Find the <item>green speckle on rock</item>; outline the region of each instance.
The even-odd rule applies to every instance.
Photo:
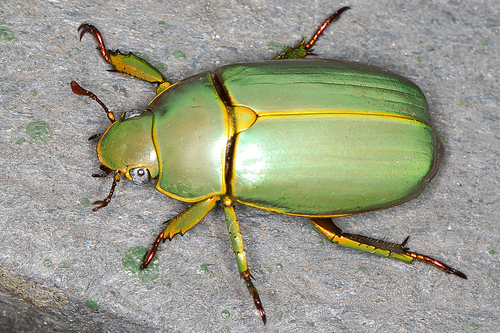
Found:
[[[148,62],[149,62],[149,56],[145,53],[137,52],[133,52],[134,55]]]
[[[221,313],[221,317],[226,320],[230,318],[230,314],[228,310],[223,310]]]
[[[37,96],[37,91],[36,90],[32,90],[31,93],[32,96]]]
[[[446,144],[448,143],[448,138],[446,137],[444,132],[438,132],[439,136],[440,137],[442,142]]]
[[[185,53],[179,50],[174,50],[172,53],[172,54],[177,60],[182,61],[186,60],[186,58],[187,58]]]
[[[464,107],[468,107],[468,101],[465,99],[460,99],[459,104],[459,106]]]
[[[366,271],[366,268],[362,267],[358,267],[358,272],[363,273],[367,272]]]
[[[16,38],[13,32],[8,28],[4,26],[0,26],[0,42],[2,42],[6,43],[16,39]]]
[[[281,263],[277,263],[279,264],[276,264],[276,269],[280,270],[283,269],[283,265]]]
[[[224,326],[221,330],[220,332],[223,333],[230,333],[230,330],[228,326]]]
[[[83,206],[88,207],[90,204],[90,202],[88,198],[83,198],[80,200],[80,204]]]
[[[89,307],[95,309],[101,308],[100,307],[100,305],[98,300],[97,299],[89,298],[86,302],[85,304]]]
[[[286,49],[286,46],[283,44],[276,42],[268,42],[267,44],[267,48],[272,51],[280,52]]]
[[[200,268],[202,272],[206,275],[210,277],[214,277],[214,276],[213,272],[209,271],[208,266],[207,268],[207,264],[202,264],[201,266],[200,264]]]
[[[473,332],[476,332],[479,327],[479,325],[475,324],[470,324],[468,327],[469,330]]]
[[[163,63],[159,63],[154,66],[159,72],[164,73],[167,69],[167,65]]]
[[[141,247],[132,247],[126,250],[124,257],[122,259],[122,265],[127,273],[131,277],[136,277],[143,283],[148,283],[158,278],[159,276],[159,266],[158,259],[156,255],[146,269],[142,270],[139,269],[142,263],[142,261],[145,255],[149,250],[145,248]]]
[[[159,27],[164,28],[165,26],[165,22],[163,21],[159,21],[158,24]]]
[[[50,126],[46,123],[42,121],[38,120],[36,120],[31,122],[26,125],[26,135],[33,139],[38,145],[45,144],[47,144],[48,139],[51,137],[51,131]]]
[[[27,140],[23,137],[21,138],[20,138],[14,143],[20,145],[26,141]]]
[[[488,252],[490,255],[494,255],[496,252],[493,250],[491,250]]]
[[[115,296],[116,292],[115,294],[115,291],[110,291],[111,296]]]
[[[60,264],[59,263],[58,268],[62,268],[65,269],[70,268],[69,264],[68,264],[64,262]]]
[[[52,266],[52,261],[50,259],[47,259],[43,260],[43,266],[47,267],[48,268]]]
[[[161,323],[165,322],[166,318],[163,316],[162,315],[159,319],[159,320]]]

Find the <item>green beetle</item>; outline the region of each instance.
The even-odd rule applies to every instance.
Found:
[[[113,115],[95,95],[72,82],[71,87],[76,94],[90,96],[102,105],[112,123],[100,138],[96,148],[105,174],[116,171],[110,195],[104,201],[96,201],[94,211],[108,205],[121,174],[138,184],[157,178],[156,189],[173,198],[194,204],[171,220],[159,235],[143,261],[142,270],[150,263],[160,243],[192,228],[220,201],[225,214],[226,222],[239,270],[265,323],[266,315],[248,267],[234,204],[238,203],[278,213],[307,217],[330,241],[352,248],[409,262],[415,259],[423,260],[451,274],[466,278],[464,274],[432,258],[409,251],[405,246],[408,238],[400,245],[359,235],[345,233],[333,223],[331,218],[387,208],[401,204],[419,195],[436,173],[444,155],[444,147],[431,124],[425,96],[414,83],[398,75],[376,67],[359,63],[334,60],[296,60],[311,54],[311,48],[329,23],[338,19],[348,7],[343,7],[328,18],[307,44],[303,41],[279,54],[268,62],[229,65],[171,84],[150,64],[132,54],[106,51],[101,35],[95,27],[85,24],[79,28],[81,38],[87,31],[95,35],[103,56],[116,70],[159,85],[156,96],[143,111],[127,111],[116,121]]]

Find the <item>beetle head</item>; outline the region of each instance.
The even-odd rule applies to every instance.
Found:
[[[149,111],[132,110],[124,113],[118,120],[111,124],[99,140],[97,147],[98,156],[102,164],[112,170],[119,171],[138,184],[146,182],[150,178],[157,178],[159,171],[157,156],[152,137],[153,114]]]

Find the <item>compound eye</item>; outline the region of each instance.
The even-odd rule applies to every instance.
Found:
[[[150,174],[147,168],[145,167],[138,167],[129,170],[129,173],[132,179],[132,182],[137,185],[141,185],[149,181]]]
[[[136,117],[140,116],[145,111],[141,110],[135,109],[134,110],[130,110],[123,113],[122,118],[124,120],[125,120]]]

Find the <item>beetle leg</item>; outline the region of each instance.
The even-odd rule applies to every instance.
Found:
[[[93,202],[93,205],[98,205],[91,210],[94,211],[94,212],[102,208],[107,206],[111,200],[112,196],[113,196],[116,185],[119,180],[120,182],[120,177],[119,173],[116,173],[113,180],[112,186],[110,190],[109,195],[103,200],[101,200]],[[108,175],[104,176],[105,177]]]
[[[255,306],[260,313],[263,323],[266,324],[266,314],[261,301],[257,290],[253,284],[252,280],[252,276],[248,269],[245,250],[244,249],[242,237],[240,230],[238,221],[234,209],[233,201],[227,196],[222,198],[222,205],[224,212],[227,226],[232,246],[237,263],[240,275],[243,279],[254,301]]]
[[[332,242],[344,246],[358,250],[383,256],[396,258],[409,263],[416,259],[427,262],[449,274],[453,274],[465,279],[468,278],[463,273],[435,259],[413,252],[409,252],[405,246],[409,237],[406,238],[401,244],[397,244],[356,234],[343,233],[341,229],[335,225],[331,218],[309,218],[313,225],[321,232]]]
[[[418,260],[424,261],[440,269],[449,274],[457,275],[458,276],[465,279],[468,279],[466,275],[463,273],[437,260],[427,256],[412,252],[409,252],[407,248],[405,246],[409,238],[409,236],[402,242],[401,246],[405,252],[405,254],[414,258]]]
[[[104,178],[108,176],[113,170],[109,168],[102,164],[101,163],[100,170],[104,172],[103,174],[92,174],[92,177],[97,178]]]
[[[316,41],[330,23],[335,21],[339,19],[342,13],[351,7],[346,6],[341,8],[327,18],[323,23],[318,29],[308,43],[306,44],[304,39],[299,43],[292,47],[289,47],[272,58],[272,60],[287,59],[298,59],[303,58],[308,55],[313,55],[311,48]]]
[[[170,220],[165,228],[158,236],[152,246],[150,251],[144,256],[140,269],[145,269],[149,264],[153,258],[158,248],[160,242],[167,239],[171,240],[175,235],[180,233],[182,235],[197,224],[215,205],[215,203],[221,198],[217,196],[214,196],[194,204]]]
[[[98,43],[98,50],[100,50],[102,57],[113,66],[114,70],[131,75],[148,82],[159,84],[158,90],[163,90],[171,84],[165,80],[166,79],[161,72],[156,69],[153,65],[131,53],[127,55],[123,54],[118,50],[113,52],[113,51],[106,50],[101,33],[99,32],[97,28],[92,25],[87,24],[83,24],[78,28],[80,40],[81,40],[84,34],[88,32],[95,36]]]

